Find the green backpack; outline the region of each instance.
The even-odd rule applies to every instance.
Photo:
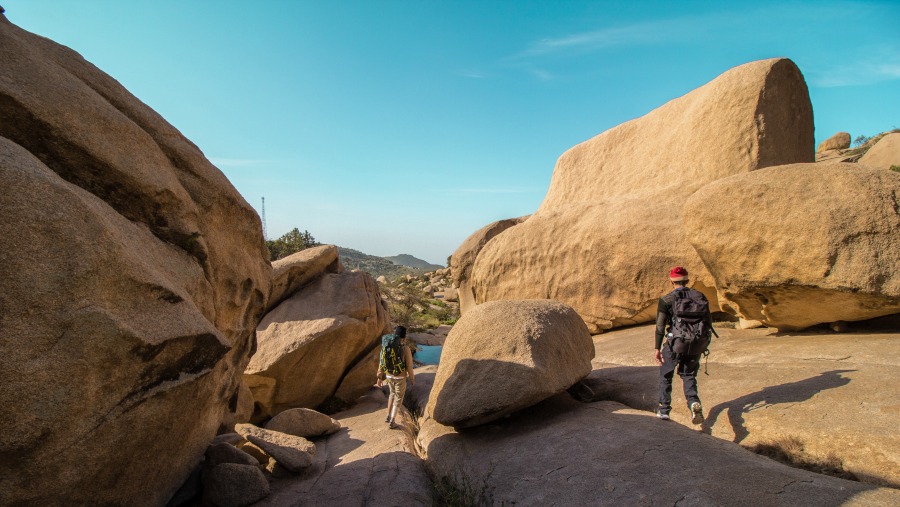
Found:
[[[406,371],[406,365],[404,361],[402,347],[400,343],[400,338],[393,334],[389,334],[382,337],[382,349],[380,357],[380,366],[388,375],[395,376],[403,376]]]

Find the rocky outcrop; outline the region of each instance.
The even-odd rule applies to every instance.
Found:
[[[443,424],[464,428],[487,423],[539,402],[568,388],[589,373],[594,351],[590,336],[581,318],[568,306],[549,300],[495,301],[477,306],[462,316],[450,333],[445,343],[426,414]]]
[[[272,416],[285,409],[301,407],[315,408],[334,395],[346,371],[369,353],[389,326],[388,317],[375,281],[366,272],[346,272],[342,273],[328,273],[302,288],[264,316],[257,330],[258,348],[245,372],[245,378],[253,394],[257,409],[256,416]],[[374,372],[370,381],[374,382]]]
[[[716,305],[714,282],[692,246],[684,239],[681,208],[684,198],[708,183],[732,175],[776,165],[814,161],[812,111],[805,82],[796,65],[784,58],[749,63],[728,71],[706,85],[643,116],[616,127],[565,152],[556,164],[549,191],[536,214],[488,242],[476,257],[469,280],[477,304],[491,300],[549,298],[571,305],[584,319],[592,333],[619,326],[653,320],[657,299],[668,290],[667,271],[673,265],[688,266],[696,286]]]
[[[234,408],[241,374],[250,356],[252,336],[268,296],[270,273],[259,218],[218,169],[189,140],[115,81],[71,50],[17,28],[0,15],[0,236],[5,238],[0,269],[3,329],[0,341],[0,417],[6,425],[0,440],[0,505],[106,504],[111,505],[164,505],[199,462],[226,412]]]
[[[271,311],[288,297],[310,282],[315,278],[326,273],[342,273],[343,269],[339,260],[337,247],[333,245],[322,245],[302,250],[282,259],[272,262],[273,272],[271,294],[267,305],[266,312]]]
[[[581,505],[587,501],[592,505],[781,505],[804,506],[891,505],[900,502],[899,490],[830,477],[780,464],[678,424],[660,421],[649,412],[634,410],[615,402],[578,403],[563,393],[506,420],[459,432],[426,418],[417,437],[438,484],[448,484],[450,491],[468,490],[476,497],[474,505]]]
[[[516,218],[501,220],[490,224],[480,229],[468,237],[451,256],[449,269],[454,283],[458,289],[457,297],[459,301],[461,314],[476,305],[475,297],[472,291],[470,280],[472,267],[479,253],[489,241],[501,233],[527,219],[526,216]]]
[[[818,152],[823,152],[831,150],[843,150],[849,148],[851,143],[851,135],[846,132],[838,132],[821,143],[816,150]]]
[[[432,506],[432,487],[423,462],[416,454],[413,429],[415,422],[405,410],[398,411],[397,420],[401,429],[390,430],[384,420],[386,409],[386,398],[380,390],[373,389],[370,395],[366,397],[353,409],[335,414],[343,428],[338,432],[316,441],[317,451],[312,464],[302,475],[284,477],[274,477],[271,483],[272,495],[255,505],[259,507],[272,507],[304,505],[389,505]]]
[[[896,198],[900,190],[900,174],[851,164],[819,164],[779,166],[720,180],[697,191],[685,204],[684,211],[687,236],[712,274],[724,301],[742,316],[783,330],[803,328],[823,322],[862,320],[900,312],[900,213]],[[728,202],[729,206],[709,207],[708,202]]]
[[[858,164],[883,169],[889,169],[893,166],[900,166],[900,132],[886,134],[872,146],[858,161]]]
[[[895,432],[897,408],[900,404],[900,392],[894,385],[900,360],[895,352],[898,339],[897,320],[884,319],[862,323],[850,323],[848,331],[837,334],[830,331],[778,333],[771,329],[736,330],[723,327],[717,329],[722,338],[713,340],[707,375],[699,375],[699,391],[707,416],[701,430],[723,440],[761,451],[789,454],[803,466],[845,474],[867,482],[895,487],[900,486],[900,443]],[[640,326],[594,336],[597,349],[603,351],[594,361],[594,370],[584,382],[593,393],[594,399],[618,401],[633,408],[655,411],[658,370],[651,353],[653,326]],[[673,420],[687,426],[691,424],[678,377],[673,384]]]

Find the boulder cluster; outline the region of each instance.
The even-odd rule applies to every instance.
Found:
[[[773,59],[749,63],[730,70],[709,83],[640,117],[618,126],[568,150],[559,158],[545,200],[532,216],[493,223],[475,233],[450,257],[454,278],[459,286],[463,312],[486,301],[549,298],[569,304],[582,316],[592,333],[654,320],[657,299],[669,290],[666,272],[674,265],[686,266],[691,273],[692,286],[706,294],[713,307],[743,319],[784,330],[805,328],[816,324],[869,319],[900,312],[900,214],[895,197],[900,189],[900,173],[888,170],[897,161],[894,133],[883,137],[871,148],[871,166],[864,157],[849,165],[830,160],[815,163],[812,108],[803,76],[791,60]],[[839,151],[849,146],[849,134],[842,133],[820,145],[820,150]]]
[[[337,248],[331,244],[303,250],[273,263],[273,293],[266,311],[256,330],[257,348],[244,373],[244,379],[252,396],[252,420],[264,420],[286,409],[299,407],[314,408],[333,401],[350,403],[366,392],[374,382],[381,336],[391,330],[388,311],[375,280],[366,272],[344,270],[339,260]]]
[[[897,134],[884,135],[856,161],[814,161],[811,106],[801,73],[788,59],[748,63],[648,114],[574,147],[559,159],[547,197],[534,215],[497,222],[474,233],[453,255],[449,268],[392,282],[344,269],[335,246],[321,245],[269,263],[259,217],[197,147],[110,77],[65,47],[19,29],[0,16],[0,235],[6,240],[0,256],[0,419],[0,505],[407,505],[432,505],[434,494],[466,504],[577,505],[588,499],[600,505],[688,504],[893,505],[900,503],[894,379],[893,334],[873,333],[853,342],[767,334],[768,330],[735,330],[719,360],[724,368],[705,429],[715,440],[647,413],[656,368],[635,344],[650,328],[632,327],[592,337],[591,333],[650,320],[671,264],[690,265],[696,286],[721,310],[785,330],[900,313],[898,173]],[[385,391],[374,387],[381,335],[391,331],[389,304],[403,293],[464,308],[457,324],[410,335],[415,341],[444,345],[440,366],[420,369],[394,429],[385,424]],[[766,443],[759,435],[800,443],[801,451],[818,457],[842,446],[848,467],[869,485],[783,466],[723,441]],[[784,355],[746,356],[766,339],[786,348]],[[836,153],[847,149],[843,134],[822,149]]]

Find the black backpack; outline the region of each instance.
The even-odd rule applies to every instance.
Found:
[[[710,325],[710,313],[708,300],[701,292],[691,289],[675,291],[672,303],[672,323],[669,329],[669,339],[674,353],[684,355],[697,355],[706,353],[711,340],[712,329]]]
[[[401,338],[393,334],[389,334],[382,337],[382,349],[380,357],[380,367],[388,374],[394,376],[403,376],[406,371],[406,365],[404,361],[401,343]]]

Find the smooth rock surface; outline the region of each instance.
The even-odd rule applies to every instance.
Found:
[[[458,291],[457,297],[460,304],[460,312],[464,313],[469,309],[475,306],[475,297],[469,281],[472,267],[479,253],[490,240],[510,228],[526,220],[528,216],[502,220],[491,223],[470,235],[457,249],[451,256],[449,268]]]
[[[782,464],[675,423],[658,420],[653,414],[628,408],[616,402],[578,403],[563,393],[506,420],[459,432],[426,418],[421,424],[418,440],[438,481],[445,477],[459,489],[468,488],[476,494],[476,505],[542,506],[547,505],[687,505],[722,506],[771,505],[810,506],[886,506],[900,503],[899,490],[824,476]]]
[[[474,426],[495,420],[536,403],[568,388],[589,373],[594,351],[590,336],[584,323],[575,311],[560,302],[546,300],[495,301],[476,306],[459,319],[445,342],[426,413],[441,423],[461,428]]]
[[[727,71],[709,83],[634,120],[626,122],[568,150],[558,159],[547,195],[535,215],[487,242],[476,257],[468,281],[477,302],[540,298],[556,299],[577,309],[593,334],[611,328],[653,320],[657,299],[668,291],[667,271],[676,264],[688,267],[695,285],[716,305],[716,296],[712,278],[683,234],[681,206],[684,198],[706,184],[731,175],[788,163],[814,161],[813,117],[806,84],[798,68],[788,59],[774,59],[748,63]]]
[[[317,437],[334,433],[340,429],[340,423],[325,414],[306,408],[298,408],[282,411],[265,424],[266,429],[300,437],[309,438]]]
[[[381,348],[380,344],[376,344],[367,354],[354,365],[350,369],[342,379],[340,385],[333,396],[342,402],[352,405],[374,385],[377,374]]]
[[[5,238],[0,259],[0,329],[0,418],[6,426],[0,437],[0,505],[164,505],[196,467],[230,407],[252,347],[251,338],[268,296],[270,272],[259,218],[221,172],[185,136],[111,78],[70,49],[16,27],[0,15],[0,237]]]
[[[893,166],[900,166],[900,133],[891,133],[884,136],[861,157],[857,162],[861,165],[883,169],[889,169]]]
[[[773,443],[782,447],[792,440],[799,441],[810,462],[837,462],[861,480],[887,486],[900,487],[900,436],[896,430],[900,399],[896,378],[900,357],[897,353],[900,336],[895,320],[880,319],[873,321],[849,324],[847,332],[839,334],[823,329],[813,332],[778,333],[771,329],[742,330],[719,328],[720,339],[713,339],[707,375],[699,374],[699,392],[707,416],[701,430],[718,438],[750,447]],[[584,382],[594,391],[595,399],[610,400],[650,412],[655,410],[658,372],[652,356],[653,325],[646,325],[594,336],[597,352],[593,372]],[[686,426],[691,426],[680,379],[676,377],[673,383],[673,420]]]
[[[257,329],[258,347],[245,372],[245,378],[253,394],[258,413],[270,416],[289,408],[315,408],[330,398],[338,388],[345,372],[370,350],[389,326],[388,316],[375,281],[367,272],[345,272],[340,274],[328,273],[302,288],[265,316]]]
[[[304,438],[266,429],[260,428],[250,424],[238,424],[235,428],[246,440],[262,449],[267,455],[272,457],[284,468],[293,472],[299,472],[308,467],[312,461],[312,457],[316,452],[316,445]]]
[[[405,410],[400,410],[396,417],[401,429],[391,430],[384,421],[387,402],[381,390],[374,389],[353,409],[335,415],[341,424],[341,430],[317,442],[318,450],[311,467],[302,474],[294,477],[273,479],[271,495],[257,505],[261,507],[273,507],[305,505],[362,506],[386,505],[432,506],[432,487],[423,462],[416,454],[413,429],[416,423]]]
[[[744,318],[784,330],[805,328],[819,323],[862,320],[900,312],[900,210],[896,201],[900,188],[900,174],[851,164],[819,164],[783,165],[720,180],[697,191],[685,204],[685,233],[714,277],[724,305],[730,306]],[[709,207],[711,201],[728,202],[729,206]]]

